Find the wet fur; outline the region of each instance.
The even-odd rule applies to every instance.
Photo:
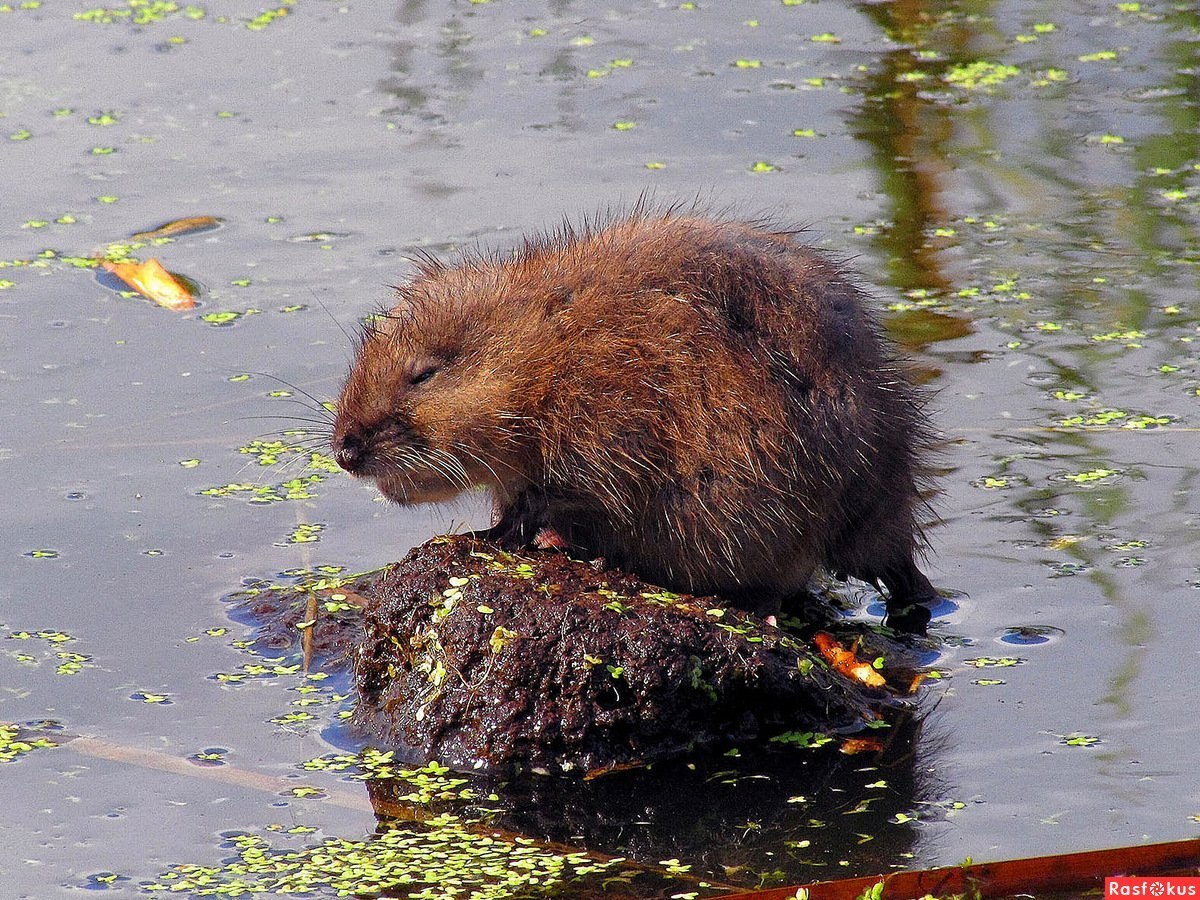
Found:
[[[489,536],[519,546],[547,528],[584,556],[598,556],[672,589],[721,594],[753,608],[803,590],[817,565],[889,587],[889,610],[930,601],[934,592],[913,562],[921,538],[916,519],[928,437],[920,398],[889,353],[859,291],[836,265],[788,232],[685,214],[640,210],[626,217],[528,241],[510,257],[474,256],[453,267],[427,257],[410,282],[397,288],[397,306],[368,327],[341,396],[333,440],[339,463],[358,476],[375,477],[386,496],[401,503],[443,500],[477,484],[492,490],[498,518]]]

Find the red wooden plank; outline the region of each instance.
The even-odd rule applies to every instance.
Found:
[[[984,898],[1008,897],[1017,894],[1057,892],[1102,887],[1104,877],[1119,875],[1147,875],[1174,872],[1193,874],[1200,872],[1200,838],[1179,841],[916,871],[901,871],[882,875],[815,883],[721,896],[721,900],[789,900],[801,889],[807,890],[810,900],[855,900],[882,881],[887,900],[969,893]]]

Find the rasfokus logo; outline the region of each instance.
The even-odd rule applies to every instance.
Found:
[[[1123,876],[1105,878],[1104,897],[1115,898],[1145,898],[1156,899],[1200,897],[1200,877],[1154,877]]]

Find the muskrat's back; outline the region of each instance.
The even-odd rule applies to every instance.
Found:
[[[926,431],[918,397],[893,361],[858,291],[831,262],[787,233],[742,224],[671,214],[636,215],[609,225],[531,241],[510,258],[473,258],[454,268],[426,260],[389,315],[368,328],[340,401],[333,443],[339,463],[353,474],[374,477],[385,495],[401,504],[443,499],[480,484],[494,492],[498,519],[487,535],[510,545],[528,543],[542,530],[586,557],[598,556],[672,589],[724,595],[735,603],[760,608],[803,589],[818,564],[889,588],[889,612],[903,624],[923,625],[934,591],[913,562],[920,532],[915,521]],[[911,622],[895,613],[916,604]]]

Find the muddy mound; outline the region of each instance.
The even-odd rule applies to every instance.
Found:
[[[716,598],[672,594],[617,571],[603,571],[550,550],[517,555],[464,536],[435,539],[415,549],[369,588],[362,642],[355,653],[355,677],[360,700],[353,721],[387,745],[403,746],[456,767],[502,771],[514,767],[585,773],[663,759],[699,747],[766,738],[785,730],[855,731],[895,701],[886,690],[866,687],[833,671],[804,641],[749,614],[722,606]]]

